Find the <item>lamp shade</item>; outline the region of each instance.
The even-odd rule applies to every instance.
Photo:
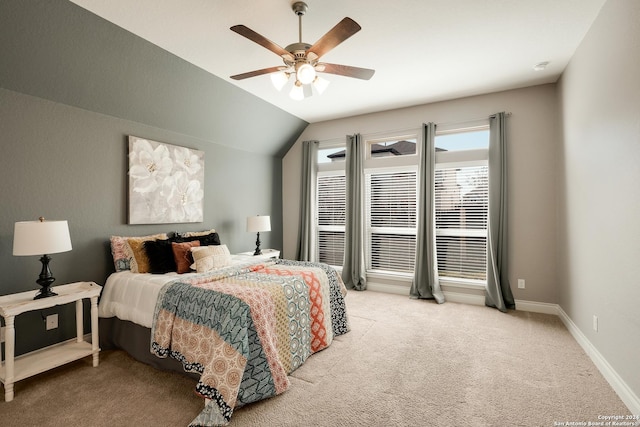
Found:
[[[252,216],[247,218],[247,232],[256,232],[271,231],[270,216]]]
[[[16,222],[14,229],[13,255],[18,256],[29,256],[50,254],[70,251],[72,247],[67,221],[45,221],[43,217],[40,221],[32,221]]]

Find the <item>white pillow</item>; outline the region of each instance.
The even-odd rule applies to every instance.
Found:
[[[227,266],[231,263],[231,255],[226,245],[211,245],[213,246],[192,247],[191,249],[194,261],[195,261],[195,268],[192,266],[198,273],[209,271]]]

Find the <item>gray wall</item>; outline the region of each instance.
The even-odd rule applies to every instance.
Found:
[[[605,5],[566,69],[559,86],[563,127],[558,185],[560,189],[559,206],[560,305],[582,333],[635,394],[635,414],[640,412],[640,371],[637,364],[640,351],[640,197],[640,14],[640,2],[633,0],[610,0]],[[592,326],[594,314],[599,320],[597,333]]]
[[[69,220],[73,251],[52,255],[51,267],[57,284],[89,280],[102,284],[113,269],[108,243],[109,235],[140,235],[171,230],[183,231],[216,228],[232,252],[248,251],[253,248],[256,236],[245,232],[245,217],[253,214],[271,214],[272,232],[262,234],[263,247],[282,247],[281,153],[292,143],[308,123],[292,116],[68,2],[3,0],[0,4],[0,132],[2,155],[0,159],[0,267],[0,296],[39,288],[35,281],[41,268],[37,257],[13,257],[13,222],[43,217]],[[129,134],[205,151],[205,207],[203,224],[127,225],[127,138]],[[72,337],[74,330],[74,307],[65,306],[38,313],[23,314],[16,319],[18,354]],[[46,332],[40,316],[60,312],[60,329]]]

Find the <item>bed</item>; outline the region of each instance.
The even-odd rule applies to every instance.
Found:
[[[217,240],[206,240],[213,230],[205,234],[183,235],[178,239],[163,235],[146,236],[120,245],[129,238],[111,238],[112,250],[117,271],[109,276],[104,286],[99,305],[101,348],[122,348],[137,359],[159,368],[181,371],[197,379],[195,391],[206,400],[204,410],[191,422],[193,426],[228,425],[235,408],[282,393],[290,386],[288,375],[304,363],[309,356],[328,347],[335,337],[348,332],[349,328],[344,298],[347,293],[341,279],[334,269],[324,264],[275,259],[259,260],[243,255],[233,255]],[[164,246],[164,262],[169,261],[169,247],[189,265],[178,267],[179,259],[174,257],[174,264],[161,267],[159,252],[154,251]],[[177,246],[188,250],[175,252]]]

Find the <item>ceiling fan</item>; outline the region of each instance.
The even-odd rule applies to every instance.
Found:
[[[271,74],[272,81],[278,90],[282,89],[292,75],[296,77],[290,96],[295,99],[302,99],[312,95],[312,85],[321,94],[330,82],[321,78],[317,73],[326,73],[367,80],[374,76],[375,70],[344,65],[319,62],[322,56],[353,35],[361,29],[360,25],[350,18],[346,17],[312,45],[302,42],[302,17],[308,10],[307,4],[303,2],[294,2],[291,7],[299,19],[299,42],[291,44],[283,48],[247,27],[243,25],[236,25],[229,28],[233,31],[277,54],[283,59],[284,65],[261,69],[231,76],[236,81],[267,74]]]

